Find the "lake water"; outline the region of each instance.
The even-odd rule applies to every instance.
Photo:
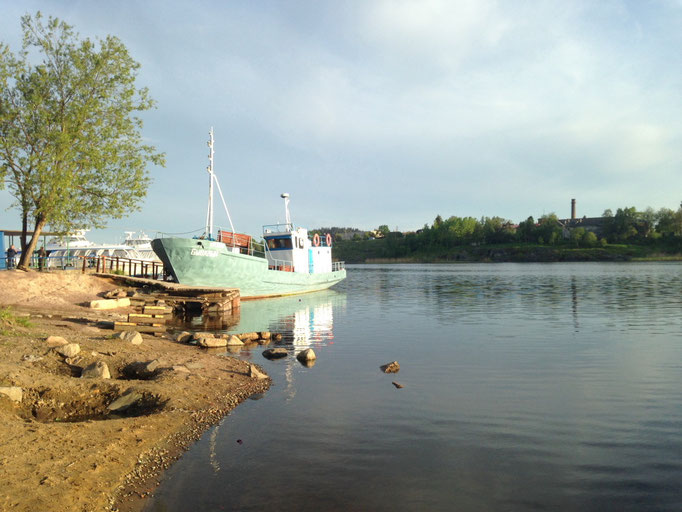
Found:
[[[242,303],[241,323],[234,331],[267,330],[283,332],[292,356],[271,362],[261,356],[264,347],[241,352],[240,356],[262,365],[274,380],[265,397],[244,403],[202,437],[167,473],[146,511],[227,510],[342,511],[352,510],[509,511],[682,511],[682,263],[580,264],[488,264],[349,266],[348,279],[331,291],[291,298]],[[313,347],[319,359],[311,369],[300,365],[292,355],[305,347]],[[378,367],[395,359],[402,365],[398,374],[383,374]]]

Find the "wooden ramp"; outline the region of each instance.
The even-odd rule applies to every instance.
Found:
[[[123,285],[139,287],[149,287],[150,293],[138,294],[130,298],[131,304],[137,309],[138,313],[130,313],[127,322],[115,322],[114,330],[136,330],[140,332],[164,332],[166,328],[166,321],[175,314],[183,315],[191,311],[198,312],[205,316],[233,315],[240,310],[240,299],[239,288],[230,288],[189,286],[151,279],[109,274],[96,274],[97,276],[111,279]]]

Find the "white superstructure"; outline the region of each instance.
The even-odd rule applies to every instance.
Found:
[[[327,234],[321,237],[316,233],[310,240],[307,229],[300,227],[296,227],[292,224],[289,209],[289,194],[283,192],[281,196],[285,202],[286,224],[264,225],[263,234],[265,245],[265,253],[270,268],[295,272],[312,274],[330,272],[334,270],[332,261],[331,248],[332,242],[331,235]]]

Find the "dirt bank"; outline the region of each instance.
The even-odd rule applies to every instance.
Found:
[[[271,381],[249,378],[249,363],[160,337],[144,336],[140,346],[112,338],[112,330],[98,328],[97,320],[116,318],[125,312],[97,313],[81,305],[96,298],[97,294],[117,287],[106,279],[78,274],[5,271],[0,273],[0,307],[12,305],[15,312],[30,315],[30,326],[0,324],[0,386],[22,387],[22,402],[14,402],[0,394],[0,422],[3,426],[3,441],[0,446],[0,510],[33,511],[40,510],[65,511],[138,510],[142,505],[141,498],[154,488],[157,476],[207,428],[252,394],[265,392]],[[47,346],[47,335],[57,335],[80,345],[81,353],[67,360]],[[131,362],[158,360],[158,368],[152,378],[127,378],[124,370]],[[97,361],[106,362],[112,379],[79,379],[82,367]],[[130,389],[140,397],[133,406],[116,416],[106,406]]]

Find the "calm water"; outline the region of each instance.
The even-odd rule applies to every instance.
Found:
[[[146,511],[227,510],[360,510],[527,511],[542,510],[601,511],[682,510],[682,265],[677,263],[587,264],[511,264],[352,266],[346,281],[332,292],[243,304],[240,330],[283,331],[292,354],[311,345],[319,357],[313,368],[305,368],[292,357],[272,362],[261,357],[262,347],[238,355],[261,364],[274,379],[272,389],[261,399],[248,401],[212,429],[171,469]],[[397,359],[402,367],[398,374],[383,375],[378,366]],[[396,390],[392,380],[405,386]]]

